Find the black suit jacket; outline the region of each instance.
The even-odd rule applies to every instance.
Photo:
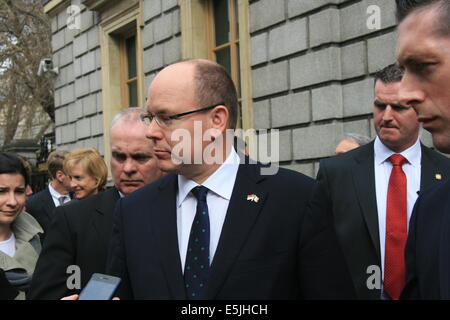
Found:
[[[402,294],[402,299],[450,299],[450,179],[447,182],[439,184],[421,195],[416,203],[410,223],[410,230],[406,250],[407,279],[405,288]]]
[[[81,268],[81,289],[85,286],[93,273],[105,273],[107,255],[112,229],[114,207],[120,196],[116,188],[111,188],[106,191],[55,209],[55,215],[36,266],[30,291],[27,299],[59,299],[70,294],[79,293],[80,290],[69,290],[66,283],[68,278],[73,273],[67,273],[67,266],[76,265]]]
[[[375,185],[374,152],[374,142],[344,154],[321,161],[317,185],[305,221],[301,247],[302,251],[301,277],[303,285],[303,295],[308,298],[327,299],[380,299],[382,290],[376,289],[369,290],[367,284],[369,277],[373,272],[366,272],[369,266],[380,266],[381,260],[378,219]],[[424,190],[437,182],[435,175],[440,174],[444,179],[450,175],[450,159],[422,145],[421,174],[421,185],[420,190]]]
[[[25,205],[26,211],[34,217],[38,222],[41,226],[44,231],[40,236],[42,244],[45,238],[53,216],[53,212],[55,208],[54,202],[47,186],[46,188],[39,192],[30,196]]]
[[[301,221],[315,180],[296,172],[280,168],[276,175],[264,176],[260,173],[261,165],[240,164],[217,249],[211,265],[210,276],[206,286],[206,299],[290,299],[298,297],[298,275],[297,271],[298,243]],[[178,184],[176,175],[167,175],[157,182],[142,188],[118,202],[115,212],[115,220],[108,272],[123,279],[119,296],[123,298],[146,299],[186,299],[177,237],[176,198]],[[260,198],[259,202],[246,201],[249,194],[255,194]]]

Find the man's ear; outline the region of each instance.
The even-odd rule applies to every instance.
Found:
[[[226,132],[224,131],[228,128],[229,116],[229,112],[228,110],[225,106],[221,105],[213,109],[211,113],[211,119],[210,117],[211,123],[211,128],[217,129],[221,132]]]
[[[61,170],[57,170],[55,175],[55,179],[60,182],[62,183],[63,181],[63,177],[64,179],[65,173]]]

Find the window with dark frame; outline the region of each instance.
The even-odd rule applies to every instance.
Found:
[[[122,107],[124,108],[135,107],[139,105],[138,98],[138,82],[137,59],[136,35],[134,31],[125,35],[121,40],[120,44],[121,66],[121,80],[122,102]]]

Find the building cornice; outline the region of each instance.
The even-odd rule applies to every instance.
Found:
[[[116,4],[121,1],[113,0],[83,0],[82,2],[89,10],[94,11],[101,11],[108,7],[109,6]]]
[[[48,14],[50,16],[56,16],[62,9],[67,7],[70,5],[71,1],[69,0],[50,0],[44,7],[44,13]]]

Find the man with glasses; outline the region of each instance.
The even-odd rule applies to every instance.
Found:
[[[122,286],[118,294],[120,298],[137,299],[290,299],[298,297],[299,287],[297,274],[298,240],[302,218],[314,181],[300,173],[280,168],[275,175],[262,175],[262,164],[249,164],[249,159],[237,153],[232,146],[234,138],[232,133],[236,126],[238,102],[234,84],[224,68],[213,62],[205,60],[187,60],[167,66],[155,77],[148,91],[148,114],[141,118],[148,126],[146,137],[153,142],[159,168],[169,174],[157,182],[142,189],[119,201],[116,207],[112,246],[109,258],[109,273],[122,278]]]

